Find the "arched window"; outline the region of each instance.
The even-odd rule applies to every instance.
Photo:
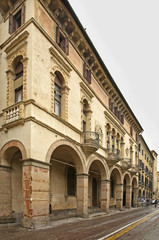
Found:
[[[75,168],[71,167],[68,167],[67,172],[67,194],[68,196],[72,195],[70,196],[75,196],[76,194],[76,172]]]
[[[14,85],[15,99],[15,103],[19,102],[23,100],[23,64],[21,62],[17,62],[19,63],[15,66],[15,78]]]
[[[54,82],[54,110],[55,114],[58,114],[56,115],[61,116],[61,84],[62,86],[61,81],[57,75],[56,76]]]

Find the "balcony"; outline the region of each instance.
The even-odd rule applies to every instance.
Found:
[[[108,149],[107,150],[108,156],[107,161],[109,165],[113,165],[120,161],[120,151],[118,149],[110,148]]]
[[[129,170],[131,173],[136,174],[138,171],[138,165],[134,164],[132,164],[130,169]]]
[[[18,102],[20,103],[17,103],[3,110],[4,121],[4,125],[12,123],[18,121],[16,120],[20,120],[24,119],[24,103],[22,102]]]
[[[131,159],[129,158],[125,158],[121,159],[121,169],[124,170],[128,170],[131,166]]]
[[[83,150],[85,153],[87,157],[91,154],[98,150],[99,148],[99,134],[95,132],[86,131],[82,133],[82,146]]]

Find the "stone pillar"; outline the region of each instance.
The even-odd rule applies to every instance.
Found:
[[[110,211],[109,210],[110,194],[110,180],[101,180],[101,209],[106,212]]]
[[[116,141],[117,137],[118,136],[114,135],[114,149],[117,149],[117,146]]]
[[[12,211],[12,203],[11,192],[12,194],[11,185],[11,168],[9,167],[0,165],[0,174],[1,178],[0,183],[0,223],[9,223],[14,222]]]
[[[23,183],[23,190],[24,208],[23,213],[22,226],[26,228],[35,228],[47,225],[50,220],[49,215],[49,172],[50,164],[36,160],[32,159],[25,159],[27,160],[23,160],[23,175],[22,179]]]
[[[121,210],[123,205],[123,184],[116,184],[116,208]]]
[[[88,174],[77,174],[77,215],[80,217],[88,217]]]
[[[133,199],[133,207],[137,207],[138,195],[138,188],[133,188],[133,194],[134,192]]]
[[[132,186],[126,186],[126,206],[127,208],[131,208],[132,194]]]
[[[110,129],[109,134],[109,149],[112,149],[112,136],[111,135],[112,131]]]

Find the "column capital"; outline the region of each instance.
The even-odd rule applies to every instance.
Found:
[[[76,176],[80,178],[85,177],[86,178],[87,177],[88,179],[89,175],[90,174],[84,173],[79,173],[81,174],[76,174]]]
[[[23,159],[21,160],[23,164],[23,166],[33,166],[43,168],[49,169],[52,164],[45,162],[43,162],[39,160],[31,158],[27,158],[29,159]]]
[[[9,166],[0,165],[0,171],[5,171],[10,172],[12,168]]]
[[[123,186],[123,183],[118,183],[120,184],[116,184],[116,186]]]
[[[107,179],[103,180],[100,181],[102,182],[109,182],[110,184],[111,180]]]

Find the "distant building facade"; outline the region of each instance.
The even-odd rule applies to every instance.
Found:
[[[145,200],[147,199],[152,200],[157,198],[157,175],[156,177],[157,171],[157,155],[154,151],[150,151],[150,150],[141,134],[139,137],[139,180],[139,199]]]
[[[111,208],[121,209],[127,207],[137,206],[139,182],[138,167],[138,145],[139,135],[143,130],[141,126],[110,74],[71,7],[68,1],[52,0],[0,0],[0,7],[0,123],[0,219],[0,223],[17,221],[21,222],[23,227],[34,228],[48,224],[49,221],[62,216],[77,216],[86,217],[95,209],[107,212]],[[152,195],[151,187],[147,194]],[[153,167],[148,166],[150,173]]]

